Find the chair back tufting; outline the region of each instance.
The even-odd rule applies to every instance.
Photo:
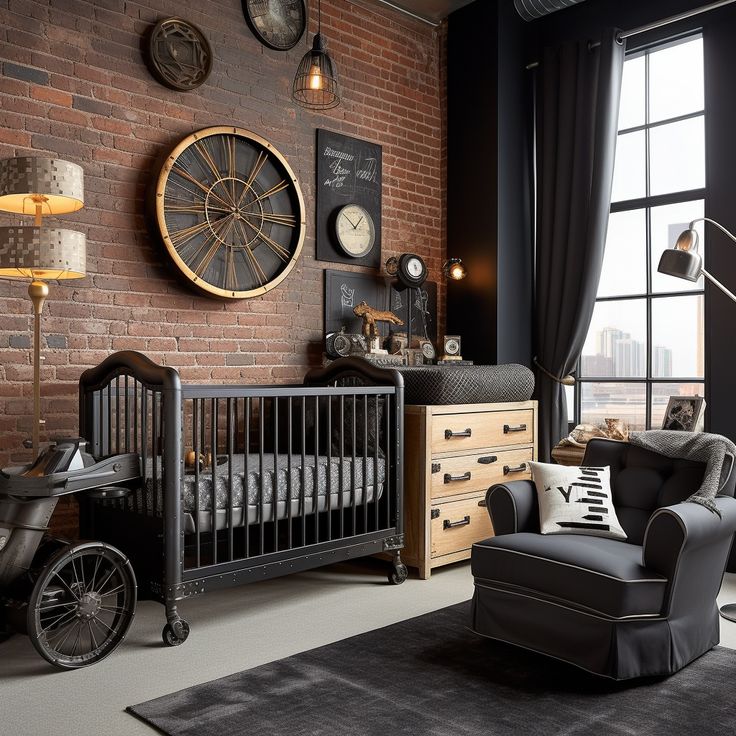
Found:
[[[614,507],[622,527],[627,534],[629,543],[642,545],[647,522],[656,509],[682,502],[699,489],[703,479],[706,464],[671,458],[624,442],[602,439],[593,439],[588,443],[583,464],[589,466],[610,466]],[[720,493],[733,496],[736,474],[732,472],[732,461],[727,470],[729,477]]]

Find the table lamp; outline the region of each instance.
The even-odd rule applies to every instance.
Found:
[[[0,211],[35,217],[34,226],[0,227],[0,277],[30,280],[28,292],[33,304],[34,324],[33,358],[34,376],[34,413],[32,443],[34,459],[38,455],[41,423],[40,394],[40,321],[44,303],[49,291],[46,281],[85,277],[86,267],[86,236],[82,233],[65,229],[42,227],[42,216],[72,213],[82,208],[84,192],[82,168],[75,164],[53,158],[35,157],[19,157],[0,161]]]

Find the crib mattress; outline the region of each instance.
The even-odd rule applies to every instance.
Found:
[[[343,458],[320,455],[305,455],[303,467],[301,454],[295,455],[264,453],[263,458],[257,454],[233,456],[232,471],[228,461],[216,466],[214,477],[210,468],[200,472],[199,477],[192,473],[185,474],[182,492],[182,511],[193,519],[197,511],[195,499],[199,498],[200,531],[204,531],[211,523],[213,489],[218,528],[222,528],[230,508],[234,510],[232,524],[242,523],[243,498],[247,498],[249,524],[260,520],[259,507],[266,521],[288,516],[287,500],[291,502],[291,515],[339,507],[342,493],[342,506],[371,502],[374,498],[380,498],[386,478],[386,462],[384,458],[356,457],[354,466],[352,456]],[[152,510],[154,493],[153,462],[148,460],[146,470],[146,508]],[[163,494],[159,478],[158,506],[155,513],[162,514]],[[130,503],[142,505],[141,495],[145,489],[140,489],[136,497],[130,499]],[[304,482],[304,510],[301,509],[302,489],[302,467]],[[162,466],[159,458],[157,465],[159,472]]]

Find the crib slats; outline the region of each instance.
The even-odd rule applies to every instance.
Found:
[[[265,419],[264,415],[265,405],[265,399],[260,396],[259,401],[259,470],[260,479],[259,488],[259,499],[258,512],[260,536],[259,540],[260,548],[260,554],[263,555],[265,550],[264,537],[265,524],[264,513],[265,472],[264,444],[265,440]]]
[[[233,501],[234,475],[234,419],[233,398],[226,398],[227,424],[226,428],[227,436],[228,489],[227,529],[228,533],[228,558],[231,562],[234,558]]]
[[[211,515],[211,536],[212,564],[217,564],[217,502],[216,497],[217,475],[217,441],[218,419],[218,400],[212,397],[210,405],[211,458],[210,462],[211,476],[211,503],[210,507]]]
[[[192,423],[193,437],[194,467],[194,510],[195,542],[196,567],[201,567],[201,534],[200,497],[200,460],[201,446],[200,441],[201,435],[201,431],[200,427],[204,424],[204,418],[201,410],[203,401],[196,398],[193,402],[193,425]]]

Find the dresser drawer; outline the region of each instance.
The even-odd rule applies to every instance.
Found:
[[[435,558],[469,549],[473,543],[492,536],[493,530],[489,515],[486,508],[478,505],[479,501],[483,501],[484,496],[480,495],[472,498],[432,505],[432,514],[430,535],[431,545],[431,557]]]
[[[534,444],[534,412],[530,409],[518,409],[517,410],[486,412],[475,412],[451,415],[435,415],[432,419],[431,449],[433,454],[461,450],[470,450],[509,445]]]
[[[484,493],[492,485],[509,480],[531,479],[529,461],[533,460],[533,447],[523,449],[480,453],[440,459],[432,462],[431,487],[430,491],[432,499],[477,491]]]

